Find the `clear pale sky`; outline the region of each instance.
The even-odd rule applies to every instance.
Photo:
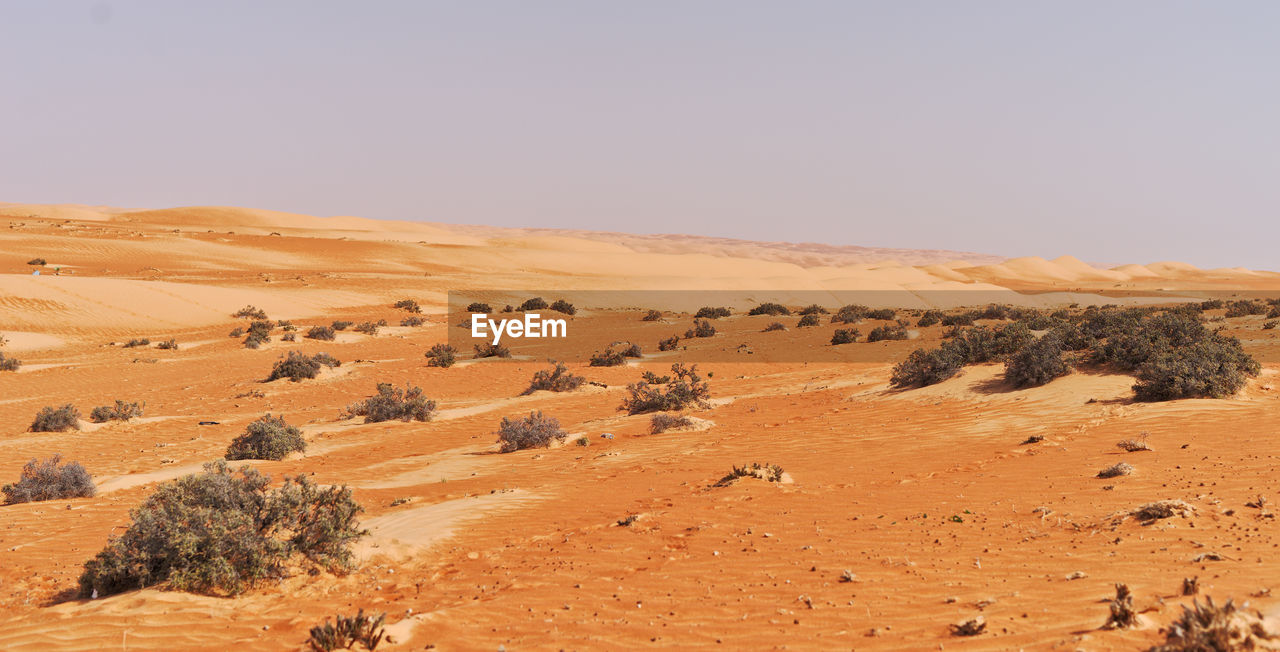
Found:
[[[119,206],[238,205],[307,213],[502,225],[707,234],[756,239],[978,251],[1006,255],[1072,256],[1107,263],[1182,260],[1203,266],[1280,267],[1280,2],[1080,1],[718,1],[120,2],[0,1],[0,201],[106,204]]]

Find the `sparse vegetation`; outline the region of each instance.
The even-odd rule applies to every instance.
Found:
[[[693,328],[689,329],[684,336],[686,339],[697,338],[706,338],[713,337],[716,333],[716,328],[707,320],[703,319],[701,320],[695,319]]]
[[[860,334],[858,329],[854,328],[852,329],[836,329],[833,334],[830,342],[833,345],[852,343],[856,342]]]
[[[349,406],[342,416],[347,419],[364,416],[364,423],[372,423],[396,420],[407,422],[412,421],[428,422],[432,419],[438,403],[425,397],[420,387],[408,385],[402,390],[389,383],[378,383],[376,395]]]
[[[770,302],[765,302],[751,309],[747,315],[759,315],[782,316],[790,315],[791,311],[785,306],[781,304]]]
[[[662,413],[652,415],[650,422],[650,434],[658,434],[675,429],[691,427],[693,423],[689,417]]]
[[[1052,333],[1045,335],[1020,349],[1006,360],[1004,379],[1016,387],[1037,386],[1045,384],[1056,378],[1068,374],[1070,369],[1065,360],[1061,339]]]
[[[231,460],[259,459],[264,460],[283,460],[289,453],[305,451],[306,445],[299,429],[286,423],[282,416],[274,416],[268,413],[249,424],[244,432],[233,440],[226,451],[226,459]]]
[[[833,324],[855,324],[863,319],[869,311],[868,307],[856,304],[851,304],[840,307],[837,311],[831,318],[830,322]]]
[[[399,309],[412,313],[421,313],[422,311],[420,306],[416,300],[408,298],[402,299],[393,304],[393,307]]]
[[[535,297],[522,302],[518,308],[518,310],[523,312],[546,309],[550,306],[545,300],[540,297]]]
[[[667,375],[659,376],[651,371],[646,370],[642,374],[642,379],[646,382],[652,385],[661,384],[668,384],[671,380],[671,376]]]
[[[322,367],[340,367],[340,361],[325,353],[309,355],[296,351],[290,351],[285,358],[276,362],[266,382],[288,377],[293,383],[305,379],[314,379],[318,374]]]
[[[941,311],[935,310],[926,310],[920,317],[917,323],[917,326],[922,328],[932,326],[940,323],[945,315]]]
[[[245,348],[258,349],[261,345],[270,341],[270,334],[275,326],[271,321],[265,320],[254,320],[250,325],[244,343]]]
[[[1096,476],[1098,478],[1105,479],[1129,475],[1134,471],[1134,466],[1122,461],[1117,463],[1098,472]]]
[[[70,403],[57,408],[51,407],[42,408],[35,418],[29,429],[33,432],[63,432],[74,429],[79,431],[80,427],[79,421],[81,416],[78,410]]]
[[[906,328],[900,325],[892,326],[883,325],[872,329],[867,338],[867,342],[873,342],[891,340],[904,340],[908,339],[908,334]]]
[[[731,316],[731,310],[726,307],[718,307],[704,306],[698,310],[694,317],[695,319],[714,319]]]
[[[243,327],[236,327],[229,333],[229,337],[233,338],[237,338],[243,336],[245,332]]]
[[[817,314],[828,314],[829,311],[823,306],[816,304],[812,304],[803,308],[799,312],[800,315]]]
[[[508,348],[504,346],[490,343],[485,343],[474,346],[474,357],[478,359],[494,357],[501,358],[510,358],[511,354]]]
[[[337,320],[332,322],[331,327],[334,331],[342,331],[352,326],[354,322],[341,320]]]
[[[423,325],[425,321],[422,317],[414,315],[401,320],[400,326],[405,327],[418,327]]]
[[[257,308],[251,305],[248,305],[234,313],[233,313],[232,317],[237,318],[244,318],[260,320],[264,320],[268,319],[267,313],[263,310]]]
[[[438,343],[434,345],[424,354],[428,361],[428,366],[433,367],[447,368],[452,366],[456,360],[456,350],[449,344]]]
[[[335,327],[318,325],[310,328],[305,335],[305,338],[323,341],[334,341],[336,337]]]
[[[161,350],[178,350],[179,347],[175,339],[171,338],[171,339],[161,342],[157,344],[157,348]]]
[[[562,429],[557,419],[544,416],[541,411],[532,412],[526,417],[519,419],[503,418],[498,431],[501,452],[506,453],[529,448],[543,448],[550,447],[553,441],[563,441],[567,436],[567,432]]]
[[[1152,449],[1147,442],[1148,434],[1144,432],[1136,439],[1132,438],[1123,440],[1117,443],[1117,447],[1127,452],[1151,451]]]
[[[641,320],[648,322],[653,321],[657,321],[661,320],[663,315],[661,311],[651,309],[647,311],[644,315]]]
[[[27,262],[28,265],[35,266],[46,266],[47,264],[46,259],[37,257],[32,259]]]
[[[1268,311],[1268,306],[1265,304],[1247,300],[1237,300],[1228,304],[1225,314],[1226,318],[1231,318],[1255,315],[1265,315]]]
[[[1273,628],[1266,625],[1260,615],[1237,608],[1231,599],[1221,606],[1216,606],[1211,597],[1206,597],[1205,604],[1194,598],[1192,608],[1184,607],[1181,616],[1163,630],[1166,637],[1164,644],[1151,648],[1149,652],[1233,652],[1239,650],[1272,650],[1280,648],[1280,635]]]
[[[72,461],[62,465],[60,455],[55,455],[51,458],[44,460],[31,459],[23,468],[18,482],[4,485],[0,490],[5,496],[5,504],[11,504],[81,497],[90,497],[95,495],[96,489],[90,475],[80,463]]]
[[[985,632],[986,628],[986,622],[984,617],[980,615],[973,618],[969,619],[957,624],[949,625],[952,636],[962,636],[966,637],[979,635]]]
[[[724,487],[732,485],[740,479],[749,477],[762,479],[771,482],[782,482],[784,470],[776,464],[767,464],[753,463],[739,467],[734,465],[731,472],[716,482],[713,486]]]
[[[709,396],[709,387],[697,372],[697,366],[687,367],[679,363],[672,365],[672,381],[663,386],[655,386],[643,381],[628,385],[629,398],[625,398],[621,408],[631,414],[661,411],[666,412],[679,411],[693,406],[706,407]]]
[[[466,312],[473,313],[482,313],[487,314],[493,312],[492,308],[489,304],[481,302],[472,302],[466,307]]]
[[[786,327],[780,322],[770,322],[761,332],[766,332],[787,331]]]
[[[569,373],[567,367],[563,362],[555,361],[551,369],[540,370],[535,373],[528,388],[521,395],[527,395],[540,390],[556,392],[566,392],[575,390],[585,383],[585,377]]]
[[[678,335],[673,335],[670,337],[659,341],[658,346],[659,351],[670,351],[674,350],[678,347],[679,337]]]
[[[134,521],[122,536],[112,539],[102,551],[86,563],[78,584],[81,597],[99,597],[162,584],[173,590],[226,595],[239,594],[261,581],[286,577],[291,569],[304,563],[332,571],[347,570],[352,562],[351,544],[366,533],[358,528],[356,517],[361,510],[347,487],[320,487],[303,475],[286,479],[282,488],[268,490],[269,477],[248,466],[232,471],[223,460],[206,464],[203,473],[189,475],[159,485],[151,496],[131,513]]]
[[[549,309],[553,311],[560,312],[571,316],[576,314],[576,307],[572,304],[562,299],[559,299],[550,304]]]
[[[115,420],[120,421],[126,421],[143,415],[143,406],[136,402],[131,403],[116,399],[113,406],[99,406],[90,411],[90,420],[97,424]]]
[[[17,371],[21,365],[21,361],[15,358],[8,357],[2,352],[0,352],[0,371]]]
[[[821,325],[821,320],[819,314],[808,314],[800,317],[796,325],[797,328],[802,328],[815,327]]]
[[[149,346],[152,342],[147,338],[132,338],[122,345],[123,348],[133,348],[145,346]]]
[[[1116,593],[1115,597],[1109,604],[1110,613],[1104,627],[1111,628],[1130,628],[1136,626],[1138,621],[1138,615],[1133,606],[1133,596],[1126,584],[1120,583],[1115,584]]]
[[[372,336],[377,335],[381,326],[377,323],[368,321],[360,324],[353,329],[358,332]]]
[[[330,652],[341,649],[348,650],[358,645],[369,651],[375,650],[384,637],[385,612],[376,617],[370,615],[366,616],[361,608],[355,616],[336,615],[332,623],[327,620],[321,625],[311,628],[307,644],[313,652]]]
[[[866,317],[875,320],[893,320],[896,316],[896,311],[891,308],[884,308],[868,311]]]

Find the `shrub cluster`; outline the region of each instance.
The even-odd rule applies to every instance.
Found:
[[[801,316],[796,325],[799,328],[803,328],[819,326],[821,323],[820,315],[816,314],[807,314],[802,316]]]
[[[309,355],[296,351],[290,351],[285,358],[276,362],[266,382],[288,377],[291,381],[297,382],[303,379],[312,379],[316,377],[322,367],[339,367],[341,362],[326,353],[320,353]]]
[[[250,325],[244,343],[244,348],[258,349],[261,345],[270,341],[270,334],[275,326],[274,323],[268,320],[254,320]]]
[[[130,403],[120,400],[115,400],[113,406],[97,406],[90,412],[90,420],[96,423],[103,423],[114,420],[126,421],[143,415],[143,406],[136,402]]]
[[[706,319],[699,320],[695,319],[693,328],[688,329],[684,335],[685,339],[698,338],[707,338],[716,335],[716,328]]]
[[[1160,350],[1135,370],[1138,381],[1133,387],[1137,399],[1143,401],[1159,401],[1183,398],[1221,398],[1233,395],[1243,387],[1249,377],[1256,376],[1260,371],[1259,363],[1243,351],[1237,339],[1214,335],[1189,345]]]
[[[72,461],[62,465],[60,456],[56,455],[43,461],[31,459],[24,467],[18,482],[4,485],[0,490],[5,496],[5,504],[10,504],[79,497],[91,497],[97,492],[90,475],[80,463]]]
[[[568,368],[563,362],[555,361],[551,369],[540,370],[535,373],[528,388],[521,395],[527,395],[540,390],[556,392],[566,392],[575,390],[585,383],[585,377],[568,372]]]
[[[301,452],[305,450],[306,444],[299,429],[286,423],[283,417],[268,413],[249,424],[244,432],[233,440],[226,451],[226,459],[231,460],[257,459],[264,460],[281,460],[294,451]]]
[[[332,322],[331,326],[334,331],[343,331],[352,326],[354,322],[341,320],[336,320]]]
[[[359,529],[356,517],[361,510],[348,487],[320,487],[306,477],[287,478],[282,488],[268,490],[269,477],[247,466],[232,471],[223,460],[206,464],[204,472],[186,476],[161,484],[143,504],[131,512],[133,522],[121,537],[112,539],[102,551],[86,563],[78,584],[82,598],[104,596],[161,584],[175,590],[230,595],[241,593],[261,581],[286,577],[291,568],[305,562],[332,571],[349,569],[352,562],[351,543],[367,533]]]
[[[1016,352],[1031,341],[1034,337],[1025,325],[1016,322],[992,328],[981,326],[958,330],[952,339],[945,342],[940,348],[928,351],[920,349],[914,351],[902,362],[895,366],[891,378],[891,384],[896,387],[910,387],[934,384],[950,378],[965,365],[1002,360]]]
[[[858,329],[854,328],[852,329],[838,329],[834,331],[831,340],[831,345],[838,345],[856,342],[860,334]]]
[[[791,311],[784,305],[772,302],[765,302],[751,309],[747,315],[759,315],[782,316],[790,315]]]
[[[416,300],[407,298],[397,301],[393,306],[394,308],[401,309],[411,313],[421,313],[422,311],[420,306]]]
[[[354,330],[358,332],[372,336],[376,335],[379,332],[380,326],[384,324],[367,321],[356,326]]]
[[[1005,380],[1018,387],[1043,385],[1056,378],[1069,373],[1069,367],[1064,357],[1064,351],[1061,338],[1054,333],[1049,333],[1025,346],[1007,359],[1005,367]]]
[[[306,338],[311,339],[325,341],[334,341],[336,337],[335,327],[318,325],[310,328],[305,335]]]
[[[865,306],[856,304],[851,304],[840,307],[830,320],[831,324],[854,324],[865,318],[870,309]]]
[[[688,416],[680,416],[663,413],[659,413],[652,416],[650,422],[650,434],[659,434],[673,429],[690,427],[694,424]]]
[[[502,345],[494,344],[486,342],[478,345],[474,345],[474,358],[488,358],[492,357],[505,358],[512,357],[508,348]]]
[[[674,350],[678,347],[679,337],[678,335],[673,335],[670,337],[659,341],[658,346],[659,351],[670,351]]]
[[[662,314],[660,311],[651,309],[652,310],[648,310],[642,318],[642,321],[658,321],[662,319]]]
[[[673,377],[669,383],[661,386],[656,386],[644,381],[627,385],[629,396],[624,400],[620,408],[632,414],[660,411],[666,412],[679,411],[691,406],[704,407],[708,406],[709,389],[708,385],[697,372],[697,366],[688,367],[676,362],[671,368]]]
[[[482,313],[487,314],[493,312],[492,308],[489,304],[481,302],[473,302],[467,305],[466,311],[470,313]]]
[[[1239,300],[1233,301],[1227,306],[1225,316],[1229,318],[1256,315],[1265,315],[1268,311],[1268,305],[1248,300]]]
[[[917,323],[917,326],[922,328],[932,326],[940,323],[945,316],[940,310],[926,310],[920,317]]]
[[[873,342],[891,340],[904,340],[908,339],[908,334],[906,328],[900,325],[892,326],[883,325],[872,329],[868,335],[867,342]]]
[[[428,366],[446,368],[450,367],[456,362],[456,350],[449,344],[438,343],[434,345],[424,354],[428,361]]]
[[[262,320],[268,319],[268,317],[266,312],[251,305],[249,305],[235,312],[231,317],[238,318],[244,318]]]
[[[550,310],[560,312],[571,316],[576,314],[576,307],[572,304],[562,299],[558,299],[550,304],[549,308]]]
[[[332,623],[327,620],[321,625],[311,628],[307,644],[313,652],[329,652],[354,649],[357,644],[370,651],[375,650],[384,638],[385,612],[376,617],[370,615],[366,616],[361,608],[355,616],[337,615]]]
[[[364,423],[373,423],[393,420],[426,422],[431,420],[437,406],[436,402],[425,397],[420,387],[407,385],[403,391],[390,383],[377,383],[377,395],[350,405],[343,414],[343,418],[364,417]]]
[[[893,320],[896,316],[896,311],[891,308],[885,308],[881,309],[869,310],[866,315],[867,319],[880,320]]]
[[[401,320],[400,325],[403,327],[418,327],[423,325],[425,321],[422,317],[414,315]]]
[[[812,304],[803,308],[799,312],[800,315],[817,314],[828,314],[829,311],[823,306],[816,304]]]
[[[532,412],[526,417],[519,419],[503,418],[498,431],[501,452],[506,453],[529,448],[548,448],[553,441],[563,441],[567,436],[567,432],[562,429],[557,419],[546,417],[539,411]]]
[[[765,326],[766,327],[761,331],[763,332],[787,331],[786,327],[780,322],[775,321]]]
[[[541,310],[549,308],[549,304],[545,300],[540,297],[535,297],[522,302],[518,308],[518,310],[524,312],[537,310]]]
[[[79,420],[81,415],[77,409],[70,403],[57,408],[51,407],[45,407],[38,413],[30,427],[31,432],[62,432],[72,429],[80,429]]]
[[[671,376],[667,375],[659,376],[651,371],[646,370],[642,374],[642,379],[646,382],[652,385],[667,384],[671,382]]]
[[[714,319],[731,316],[731,310],[726,307],[718,307],[704,306],[698,310],[694,317],[697,319]]]

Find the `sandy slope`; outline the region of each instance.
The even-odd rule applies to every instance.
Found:
[[[1280,570],[1276,518],[1245,504],[1261,494],[1277,502],[1271,436],[1280,430],[1280,376],[1274,363],[1236,399],[1133,404],[1129,377],[1080,373],[1029,391],[1006,388],[996,366],[978,367],[935,387],[901,393],[886,386],[890,362],[941,338],[942,327],[924,328],[918,341],[851,345],[811,363],[708,362],[714,403],[694,430],[649,435],[647,418],[617,412],[624,385],[681,357],[654,355],[626,368],[573,368],[604,387],[520,396],[541,361],[481,362],[444,369],[426,368],[421,352],[444,339],[443,293],[451,288],[539,289],[746,288],[782,298],[805,289],[841,298],[857,291],[968,289],[976,304],[1009,297],[1008,288],[1050,292],[1024,300],[1046,304],[1088,300],[1113,289],[1276,287],[1279,275],[1161,263],[1099,270],[1071,258],[949,261],[944,256],[852,261],[855,254],[735,242],[714,250],[695,240],[454,228],[228,209],[150,211],[3,205],[0,235],[0,330],[25,371],[0,374],[0,481],[15,480],[25,459],[58,453],[86,464],[103,490],[93,498],[0,507],[0,601],[6,649],[298,649],[309,628],[335,612],[388,611],[395,649],[568,649],[652,647],[819,648],[1129,649],[1158,640],[1157,628],[1176,614],[1182,578],[1198,575],[1203,592],[1272,609]],[[269,410],[304,428],[307,454],[255,465],[274,475],[314,472],[317,482],[350,484],[366,510],[360,569],[348,576],[296,577],[230,600],[150,589],[92,602],[68,599],[82,564],[128,523],[128,513],[155,485],[217,457],[248,422]],[[274,342],[255,352],[226,337],[233,310],[250,303],[305,327],[338,319],[399,321],[389,303],[408,295],[427,305],[428,324],[331,342]],[[339,411],[383,381],[419,384],[441,407],[431,423],[362,424],[338,419]],[[593,444],[494,455],[492,433],[501,418],[541,409]],[[147,419],[55,435],[24,432],[38,408],[72,402],[84,412],[117,398],[147,402]],[[745,342],[760,356],[825,347],[831,326],[762,334],[760,317],[722,320],[722,335],[690,346],[728,349]],[[594,310],[577,318],[591,347],[629,338],[646,345],[686,322],[640,323],[637,313]],[[261,383],[276,358],[291,349],[332,352],[347,363],[314,381]],[[1115,581],[1134,587],[1146,625],[1130,632],[1099,631]],[[1280,336],[1243,317],[1225,323],[1253,352],[1275,360]],[[713,488],[734,464],[779,463],[793,482],[777,485],[755,479]],[[1119,516],[1148,501],[1184,499],[1195,513],[1145,525]],[[990,625],[982,637],[952,638],[947,625],[981,613]],[[135,336],[179,340],[178,352],[108,345]],[[1138,471],[1108,482],[1093,474],[1123,458]],[[1115,443],[1145,432],[1154,452],[1122,453]],[[32,277],[25,261],[37,255],[63,268]],[[1192,561],[1210,550],[1222,561]]]

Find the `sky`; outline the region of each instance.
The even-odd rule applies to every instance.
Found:
[[[232,205],[305,213],[460,223],[710,235],[742,238],[1078,258],[1106,264],[1179,260],[1199,265],[1280,269],[1280,2],[899,0],[457,1],[376,2],[0,0],[0,201],[148,207]]]

